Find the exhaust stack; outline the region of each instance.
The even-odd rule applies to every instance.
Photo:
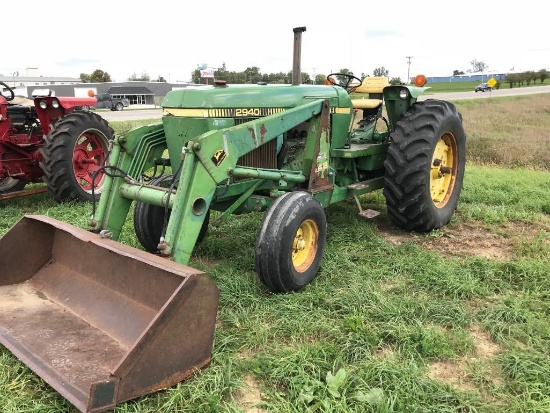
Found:
[[[292,85],[301,85],[301,51],[302,33],[306,31],[306,26],[302,27],[298,27],[293,29],[294,35],[294,47],[293,62],[292,81]]]

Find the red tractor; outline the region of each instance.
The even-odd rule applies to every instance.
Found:
[[[102,117],[94,113],[75,110],[79,107],[96,104],[96,97],[55,97],[48,94],[31,99],[16,97],[12,88],[0,81],[0,195],[22,190],[29,183],[45,182],[49,193],[58,202],[74,200],[79,201],[91,201],[98,198],[103,189],[104,177],[103,166],[107,158],[114,131]]]

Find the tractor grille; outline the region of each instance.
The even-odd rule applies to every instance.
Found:
[[[240,166],[244,166],[258,168],[277,169],[277,140],[274,139],[257,148],[251,152],[239,158],[237,164]],[[235,124],[241,124],[254,119],[248,118],[246,119],[235,119]]]
[[[251,152],[239,158],[237,165],[244,166],[256,168],[277,169],[276,144],[276,140],[272,140],[261,146],[257,148]]]

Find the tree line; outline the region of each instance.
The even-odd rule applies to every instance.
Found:
[[[214,78],[223,80],[231,84],[253,84],[263,82],[271,84],[288,84],[292,83],[292,71],[287,72],[269,73],[261,73],[259,67],[250,67],[242,72],[227,71],[225,64],[222,67],[214,71]],[[328,75],[320,73],[313,78],[306,72],[301,72],[301,84],[316,84],[320,85],[325,84]],[[191,74],[192,83],[203,84],[207,82],[205,78],[201,78],[200,70],[196,69]],[[373,76],[388,76],[389,71],[382,66],[373,70]],[[354,76],[353,72],[346,68],[344,68],[335,73]],[[401,84],[401,78],[392,78],[390,81],[391,84]],[[336,78],[341,84],[346,82],[346,76],[338,76],[337,74]],[[371,75],[362,73],[357,77],[362,79]]]
[[[292,81],[292,71],[287,72],[269,73],[261,73],[260,67],[250,67],[241,72],[228,71],[223,63],[223,66],[214,71],[214,78],[224,80],[228,83],[233,84],[256,84],[262,82],[273,84],[290,84]],[[509,87],[520,86],[534,84],[539,80],[541,84],[550,77],[550,72],[545,69],[541,69],[538,71],[527,71],[519,73],[510,73],[506,75],[504,82],[509,84]],[[97,83],[112,82],[111,77],[108,72],[98,69],[90,74],[81,73],[80,78],[83,83]],[[328,75],[322,74],[316,74],[313,79],[308,72],[301,72],[301,84],[325,84]],[[134,73],[126,79],[129,81],[144,81],[167,82],[163,76],[158,76],[158,78],[153,80],[148,74],[144,73],[140,75]],[[467,72],[472,73],[479,72],[483,73],[488,67],[485,62],[474,60],[471,62],[473,70]],[[208,78],[202,78],[199,68],[191,73],[191,83],[200,84],[208,83]],[[385,67],[378,67],[373,70],[372,76],[388,76],[389,72]],[[338,74],[355,76],[353,72],[346,68],[338,70]],[[393,77],[388,82],[393,85],[403,83],[399,77]],[[336,80],[340,83],[346,83],[346,76],[336,75]],[[452,76],[457,76],[464,75],[464,71],[454,70]],[[369,74],[361,73],[358,78],[362,79],[369,76]],[[411,78],[408,82],[412,82]]]
[[[288,84],[292,82],[292,71],[287,72],[269,73],[261,73],[259,67],[250,67],[242,72],[228,71],[224,64],[222,67],[214,71],[214,78],[224,80],[228,83],[233,84],[244,84],[248,83],[252,84],[262,82],[273,84]],[[111,76],[108,72],[97,69],[90,74],[80,73],[80,80],[84,83],[99,83],[112,82]],[[324,74],[316,74],[314,80],[307,72],[301,72],[301,84],[324,84],[328,76]],[[127,81],[144,81],[167,82],[165,78],[161,76],[154,80],[146,73],[139,75],[135,73],[128,77]],[[197,84],[203,84],[207,82],[206,78],[201,78],[199,69],[195,69],[191,74],[191,82]],[[373,76],[387,76],[389,71],[383,67],[373,70]],[[344,68],[337,72],[342,74],[355,75],[348,69]],[[391,78],[390,84],[397,84],[401,83],[400,78]],[[345,76],[336,76],[341,83],[345,81]],[[361,72],[360,79],[370,75]]]

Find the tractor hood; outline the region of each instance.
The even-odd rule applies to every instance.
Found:
[[[173,90],[166,95],[162,104],[163,109],[179,108],[290,108],[299,106],[317,99],[330,99],[331,107],[351,107],[351,101],[348,94],[343,88],[321,85],[273,85],[235,85],[187,87],[183,89]]]

